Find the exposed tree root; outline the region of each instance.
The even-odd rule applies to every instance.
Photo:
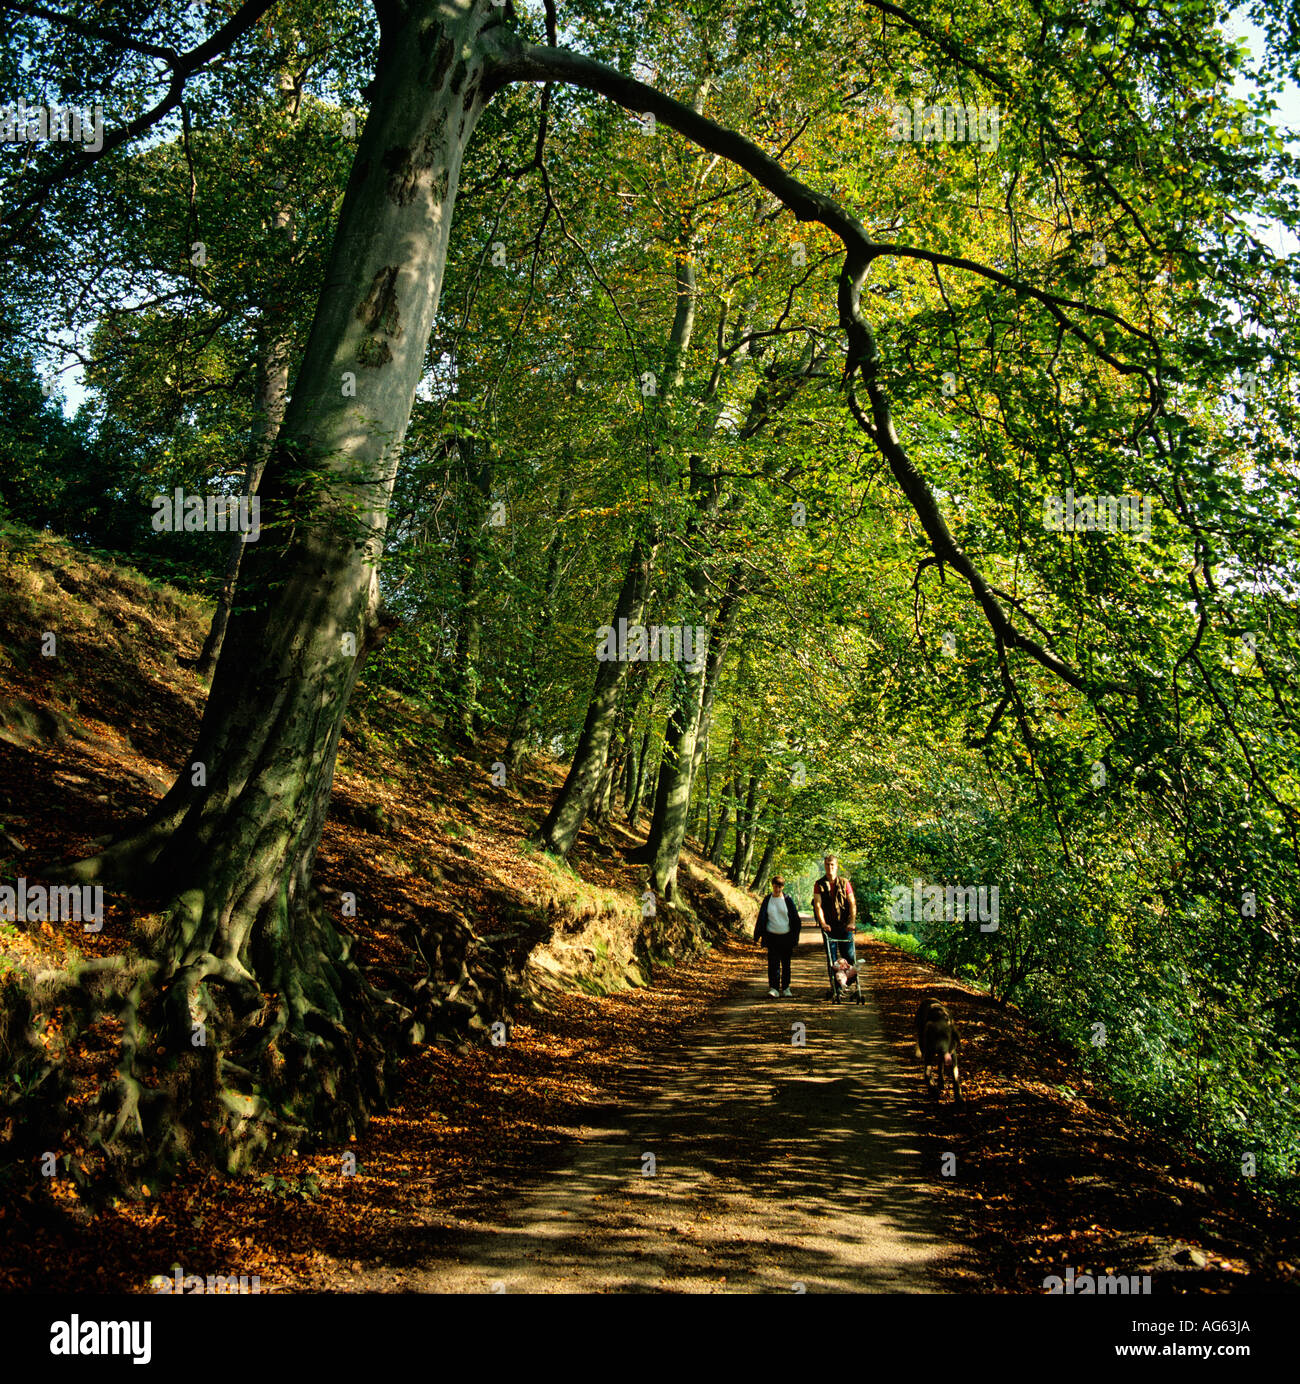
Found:
[[[183,819],[189,805],[184,799],[178,800],[174,791],[163,798],[144,821],[133,824],[129,831],[113,839],[96,854],[74,862],[49,864],[41,871],[45,877],[64,883],[87,884],[127,883],[142,876],[157,860]]]
[[[146,1175],[158,1178],[192,1157],[206,1157],[230,1173],[246,1169],[268,1151],[286,1151],[305,1139],[344,1140],[364,1127],[372,1111],[382,1107],[389,1066],[380,1028],[391,1016],[348,955],[351,943],[318,913],[295,917],[295,944],[262,986],[241,962],[204,950],[175,951],[193,921],[192,900],[181,899],[173,909],[165,960],[120,956],[94,961],[71,972],[48,971],[36,976],[10,975],[0,990],[0,1140],[18,1160],[63,1153],[72,1145],[88,1151],[72,1171],[83,1191],[95,1197],[129,1186]],[[78,1038],[104,1018],[121,1024],[116,1072],[90,1101],[78,1101],[67,1058]]]

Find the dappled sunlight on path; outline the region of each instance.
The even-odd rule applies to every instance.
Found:
[[[647,1092],[635,1109],[626,1104],[601,1128],[583,1129],[584,1145],[569,1165],[557,1171],[492,1229],[484,1226],[445,1248],[405,1285],[414,1291],[802,1291],[938,1291],[934,1269],[957,1250],[927,1189],[940,1172],[922,1165],[921,1140],[909,1114],[915,1098],[881,1031],[874,1004],[830,1004],[820,940],[806,932],[794,960],[792,1000],[767,997],[763,956],[756,948],[753,978],[734,990],[676,1052],[630,1074],[630,1087]],[[803,1046],[795,1044],[796,1024],[804,1024]]]

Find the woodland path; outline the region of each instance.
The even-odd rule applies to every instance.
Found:
[[[611,1110],[601,1127],[583,1127],[581,1149],[493,1225],[469,1223],[401,1284],[414,1292],[508,1292],[682,1291],[691,1292],[942,1292],[935,1270],[959,1251],[928,1189],[939,1172],[923,1166],[915,1108],[916,1069],[902,1070],[884,1037],[874,1003],[864,983],[867,1004],[830,1004],[821,937],[809,921],[794,956],[791,999],[773,1000],[767,996],[765,954],[755,947],[753,975],[737,986],[685,1038],[679,1051],[642,1068],[629,1088],[646,1093]],[[795,1022],[806,1024],[806,1045],[792,1043]],[[646,1152],[655,1157],[654,1176],[641,1172]]]

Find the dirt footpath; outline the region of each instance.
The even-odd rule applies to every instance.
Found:
[[[458,1234],[431,1236],[429,1261],[404,1273],[401,1289],[418,1292],[508,1292],[676,1291],[697,1292],[940,1292],[936,1267],[961,1253],[928,1189],[940,1172],[923,1164],[915,1118],[917,1072],[897,1067],[866,986],[867,1004],[830,1004],[821,936],[808,924],[794,958],[791,999],[768,998],[764,955],[755,947],[753,974],[718,1005],[707,1023],[693,1029],[679,1052],[635,1074],[645,1098],[627,1102],[603,1128],[583,1128],[583,1148],[496,1226],[462,1221]],[[377,1277],[362,1288],[392,1290]]]

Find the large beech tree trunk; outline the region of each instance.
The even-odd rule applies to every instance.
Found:
[[[384,1054],[373,1029],[370,993],[349,955],[350,938],[312,896],[311,873],[330,793],[342,720],[368,644],[376,638],[377,569],[397,462],[438,302],[463,152],[482,108],[480,32],[500,16],[486,0],[440,0],[440,4],[380,5],[381,39],[371,107],[346,191],[327,273],[294,393],[262,485],[263,537],[243,557],[248,599],[231,617],[195,749],[177,781],[138,830],[68,873],[76,879],[126,877],[138,885],[163,880],[172,901],[149,981],[135,996],[143,1011],[156,998],[164,1016],[157,1029],[200,1095],[185,1143],[209,1140],[230,1168],[242,1165],[275,1135],[311,1131],[338,1138],[359,1127],[383,1094]],[[153,1141],[145,1120],[159,1095],[138,1082],[128,1054],[115,1136],[128,1122]]]

